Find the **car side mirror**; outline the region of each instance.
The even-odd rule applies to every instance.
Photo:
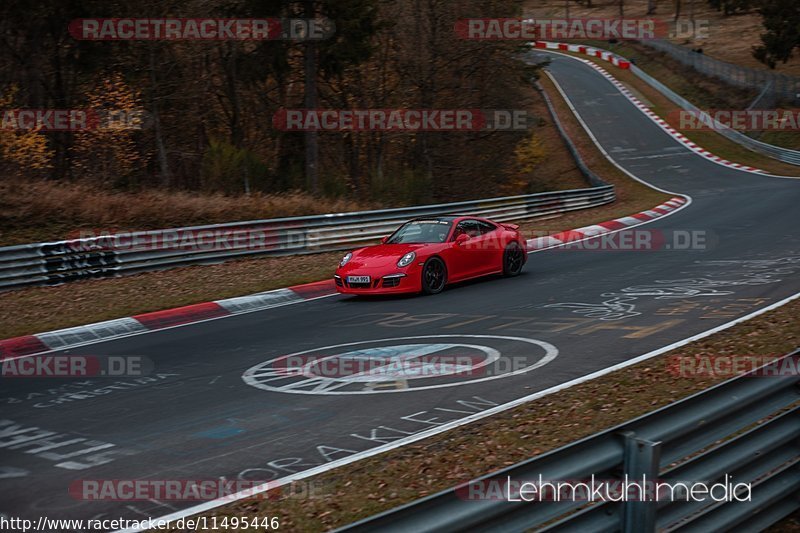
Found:
[[[470,239],[469,235],[463,233],[459,235],[458,235],[455,241],[456,245],[462,245],[467,241]]]
[[[389,239],[389,236],[385,236],[380,239],[381,244],[385,244]]]

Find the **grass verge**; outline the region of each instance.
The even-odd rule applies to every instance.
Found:
[[[330,278],[342,253],[322,253],[311,255],[262,258],[232,261],[217,265],[188,267],[116,278],[80,281],[54,287],[34,287],[0,294],[0,338],[19,336],[196,303],[248,294]],[[601,154],[547,79],[542,79],[542,84],[550,95],[562,123],[589,167],[616,186],[617,202],[592,209],[571,212],[544,220],[525,222],[522,227],[523,232],[552,233],[593,224],[645,210],[666,201],[670,197],[631,179],[612,164]],[[562,155],[561,160],[567,159],[572,163],[563,166],[562,171],[571,173],[574,187],[587,186],[574,179],[575,165],[569,155]],[[546,141],[551,148],[567,153],[557,135]]]
[[[279,516],[282,531],[323,531],[346,524],[516,463],[641,415],[702,390],[726,379],[722,377],[682,377],[668,371],[668,361],[675,356],[697,357],[713,355],[773,355],[787,353],[800,346],[800,299],[711,336],[643,362],[536,400],[502,413],[398,449],[315,476],[311,481],[317,492],[314,498],[282,497],[275,500],[243,500],[204,514],[230,517]],[[797,518],[784,520],[789,527]]]
[[[107,279],[79,281],[53,287],[35,287],[0,293],[0,339],[63,328],[197,303],[244,295],[329,278],[342,254],[331,252],[322,254],[240,260],[214,265],[195,266]]]
[[[371,208],[374,204],[343,199],[320,198],[301,192],[268,195],[258,193],[247,196],[232,197],[219,194],[204,194],[165,190],[153,190],[133,192],[111,191],[103,187],[78,183],[8,178],[0,181],[0,246],[36,242],[44,242],[77,238],[84,232],[96,234],[180,227],[247,220],[362,210]]]

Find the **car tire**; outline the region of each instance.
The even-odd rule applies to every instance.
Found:
[[[422,279],[422,292],[429,295],[440,293],[444,288],[447,282],[447,269],[445,264],[439,257],[431,257],[424,264],[421,275]]]
[[[524,265],[525,261],[524,252],[518,243],[512,241],[505,249],[503,255],[503,265],[502,272],[504,277],[511,277],[519,275]]]

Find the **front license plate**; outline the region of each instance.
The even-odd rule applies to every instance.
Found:
[[[370,276],[348,276],[347,278],[347,282],[350,283],[370,283],[371,279]]]

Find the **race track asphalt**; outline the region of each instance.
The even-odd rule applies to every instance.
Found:
[[[82,379],[5,379],[0,398],[0,512],[8,516],[73,518],[161,516],[194,503],[170,501],[86,501],[68,494],[78,480],[166,479],[230,479],[271,480],[362,451],[614,365],[730,321],[800,291],[800,181],[756,175],[714,164],[678,144],[628,101],[607,79],[578,61],[553,55],[549,68],[603,147],[621,166],[654,185],[692,198],[691,204],[675,214],[637,228],[665,246],[646,251],[558,249],[532,254],[522,276],[512,279],[487,279],[450,288],[438,296],[369,299],[337,296],[99,343],[68,351],[73,354],[145,356],[155,367],[148,379],[130,377]],[[468,355],[471,361],[495,361],[455,375],[428,375],[421,379],[335,382],[288,379],[266,381],[266,389],[244,383],[245,371],[283,355],[314,349],[305,356],[316,357],[393,346],[401,353],[421,346],[442,355]],[[705,249],[680,250],[673,233],[706,238]],[[262,366],[260,382],[275,376]]]

